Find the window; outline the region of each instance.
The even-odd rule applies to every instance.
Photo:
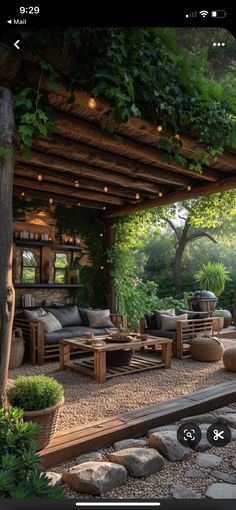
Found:
[[[68,254],[60,252],[62,253],[55,253],[54,266],[54,282],[62,284],[65,283],[65,277],[66,269],[68,262],[67,255]]]
[[[37,261],[36,257],[33,252],[32,252],[28,250],[23,250],[22,253],[22,263],[21,278],[21,282],[24,283],[36,283],[37,281],[36,271],[37,269]]]

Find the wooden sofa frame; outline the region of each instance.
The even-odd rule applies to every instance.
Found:
[[[52,344],[45,344],[45,330],[44,323],[39,320],[31,320],[22,318],[18,318],[15,315],[14,324],[13,328],[21,328],[23,333],[23,337],[30,349],[30,360],[32,364],[36,364],[42,365],[46,362],[52,359],[59,359],[59,342]],[[123,315],[119,314],[111,314],[110,316],[111,320],[115,326],[119,326],[127,327],[127,317]],[[73,355],[83,352],[78,349],[74,349]]]
[[[192,339],[204,333],[208,333],[213,334],[214,331],[213,318],[205,318],[201,319],[195,319],[181,320],[177,320],[176,325],[176,341],[173,341],[172,346],[172,355],[179,359],[190,355],[190,343]],[[140,333],[145,333],[145,327],[146,321],[143,317],[140,322]]]

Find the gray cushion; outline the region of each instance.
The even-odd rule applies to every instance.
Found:
[[[31,320],[33,319],[37,319],[42,316],[45,315],[46,315],[46,311],[42,308],[38,308],[40,309],[30,310],[24,310],[24,315],[27,319]]]
[[[151,330],[157,329],[157,322],[155,313],[148,313],[150,314],[145,314],[145,316],[147,327],[150,331]]]
[[[104,310],[87,310],[87,315],[90,327],[101,328],[113,327],[115,325],[111,322],[110,317],[110,312],[109,308]]]
[[[61,330],[48,333],[45,334],[45,343],[48,344],[57,343],[62,339],[81,337],[87,332],[93,333],[95,335],[105,335],[107,334],[105,329],[99,328],[93,328],[82,326],[72,326],[61,329]]]
[[[73,326],[82,325],[82,319],[78,310],[77,306],[66,306],[68,307],[64,307],[52,308],[48,309],[59,321],[61,323],[62,327]]]
[[[87,310],[84,308],[82,308],[78,307],[78,310],[82,320],[82,325],[85,326],[89,326],[89,324],[87,314]]]
[[[51,313],[49,312],[44,315],[38,318],[39,321],[44,323],[45,327],[45,331],[48,333],[62,329],[62,326],[58,319]]]
[[[169,331],[176,330],[176,326],[177,320],[187,320],[188,316],[187,313],[179,316],[166,315],[162,314],[161,315],[161,329],[164,331]]]
[[[170,315],[175,315],[175,310],[173,309],[169,309],[167,310],[154,310],[154,312],[156,319],[156,324],[157,329],[162,329],[161,322],[161,314]]]
[[[175,331],[171,331],[153,330],[145,329],[145,333],[150,334],[148,335],[164,338],[169,338],[175,340],[176,338],[176,333]]]
[[[177,307],[176,311],[176,315],[181,315],[185,313],[189,314],[188,315],[188,319],[197,319],[208,318],[211,316],[211,312],[205,311],[202,312],[198,311],[194,311],[179,309]]]

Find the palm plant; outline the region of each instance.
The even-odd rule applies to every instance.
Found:
[[[212,291],[218,297],[223,291],[225,286],[225,282],[231,279],[229,272],[222,262],[209,262],[202,265],[194,277],[196,282],[202,289]]]

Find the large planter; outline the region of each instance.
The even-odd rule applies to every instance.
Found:
[[[202,291],[196,291],[190,299],[189,302],[190,309],[193,311],[213,311],[215,308],[218,299],[213,292],[212,292],[204,290]]]
[[[230,311],[225,309],[221,310],[224,315],[224,328],[228,328],[231,324],[232,320],[232,315]]]
[[[22,330],[19,328],[13,329],[12,336],[11,352],[10,355],[9,368],[12,369],[20,367],[21,364],[23,360],[25,350],[24,341],[22,333]]]
[[[37,435],[36,440],[40,445],[40,449],[46,446],[53,438],[56,430],[57,424],[58,419],[61,407],[64,402],[64,396],[59,403],[51,407],[47,408],[41,410],[29,411],[24,412],[24,421],[31,421],[38,424],[40,427],[40,432],[38,436]]]

